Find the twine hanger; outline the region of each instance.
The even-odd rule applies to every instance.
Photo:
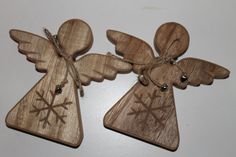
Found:
[[[60,84],[56,85],[55,89],[55,93],[57,94],[61,94],[63,89],[63,88],[68,81],[67,78],[67,77],[69,73],[76,84],[80,91],[80,96],[84,97],[84,92],[81,81],[79,74],[79,73],[76,69],[74,65],[74,61],[73,61],[72,57],[67,54],[60,45],[55,34],[54,37],[49,31],[48,29],[44,28],[44,32],[50,42],[52,43],[56,50],[56,53],[65,60],[66,64],[66,72],[64,78],[61,82]]]
[[[137,62],[127,59],[123,58],[122,60],[123,60],[129,63],[138,65],[142,65],[144,66],[138,73],[138,78],[139,82],[145,86],[148,86],[149,82],[148,80],[149,80],[163,92],[167,90],[168,88],[168,84],[166,83],[160,84],[162,83],[154,82],[156,81],[152,80],[151,75],[153,69],[159,67],[161,67],[161,65],[168,63],[176,66],[182,73],[181,79],[180,77],[181,82],[184,82],[188,80],[188,77],[186,73],[177,63],[176,65],[176,61],[175,59],[171,57],[167,57],[166,55],[167,55],[169,50],[174,43],[179,41],[179,38],[178,38],[174,40],[173,40],[170,44],[166,49],[164,54],[165,54],[164,56],[156,57],[151,60],[148,64]],[[113,55],[109,52],[108,53],[109,55]]]

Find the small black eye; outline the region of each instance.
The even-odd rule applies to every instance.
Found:
[[[188,79],[187,75],[185,74],[183,74],[180,79],[181,82],[186,82]]]

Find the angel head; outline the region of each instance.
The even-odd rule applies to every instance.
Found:
[[[85,22],[81,20],[77,19],[72,19],[63,23],[60,27],[58,31],[57,35],[53,36],[56,41],[57,42],[53,44],[58,44],[53,46],[58,46],[62,49],[66,55],[72,57],[70,58],[74,59],[79,55],[81,55],[85,53],[91,48],[93,41],[93,37],[91,29],[89,25]],[[49,40],[52,40],[50,34],[50,32],[46,29],[45,28],[45,32]]]
[[[139,75],[138,78],[141,83],[146,86],[150,84],[150,82],[160,88],[160,90],[164,92],[173,85],[184,90],[188,84],[195,86],[202,84],[210,84],[213,82],[213,78],[225,78],[229,75],[229,71],[222,67],[212,63],[198,59],[192,58],[186,58],[181,60],[177,62],[178,57],[184,54],[187,49],[189,45],[189,35],[186,29],[182,25],[172,22],[161,25],[156,32],[154,39],[154,46],[159,55],[158,57],[154,55],[152,48],[145,42],[137,38],[127,34],[120,32],[112,30],[107,30],[107,35],[109,40],[116,45],[116,49],[117,53],[123,55],[124,59],[125,60],[133,64],[133,71]]]

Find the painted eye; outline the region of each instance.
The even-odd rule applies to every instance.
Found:
[[[180,79],[181,82],[186,82],[188,79],[187,75],[185,74],[183,74]]]

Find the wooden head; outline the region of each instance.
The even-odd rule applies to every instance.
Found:
[[[66,53],[74,59],[79,55],[80,55],[87,52],[91,47],[92,46],[93,38],[92,32],[90,26],[85,22],[81,20],[77,19],[72,19],[63,23],[60,27],[58,31],[57,37],[60,45]]]
[[[154,39],[154,45],[156,50],[159,54],[161,56],[170,57],[174,59],[185,53],[189,45],[189,35],[186,29],[181,25],[177,23],[173,22],[168,22],[170,23],[166,23],[160,26],[156,32]]]

